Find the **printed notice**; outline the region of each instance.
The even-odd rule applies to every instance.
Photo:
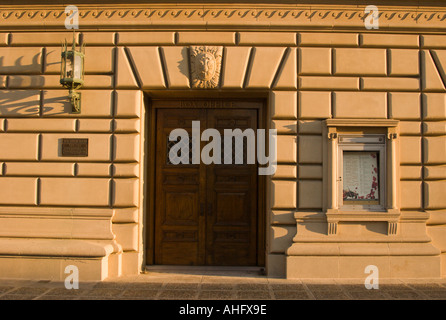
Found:
[[[354,201],[379,200],[378,183],[378,152],[367,152],[345,151],[343,155],[343,201]]]

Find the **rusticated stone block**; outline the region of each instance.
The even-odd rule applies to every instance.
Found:
[[[117,161],[135,162],[139,161],[139,134],[117,134],[115,135],[114,160]]]
[[[199,44],[204,45],[204,44],[217,45],[235,45],[235,32],[178,32],[178,44],[181,45]]]
[[[299,119],[322,119],[331,118],[331,92],[305,91],[300,91],[299,96],[298,107]]]
[[[112,91],[108,90],[82,90],[81,103],[81,114],[73,114],[71,104],[68,98],[68,92],[65,90],[45,90],[43,93],[43,101],[42,112],[44,116],[67,117],[112,117]]]
[[[85,46],[85,56],[89,58],[85,58],[85,73],[89,74],[108,73],[113,72],[113,54],[114,52],[112,47],[99,47]]]
[[[322,136],[311,136],[301,135],[298,142],[299,154],[299,163],[317,164],[322,163]]]
[[[0,160],[38,160],[38,134],[24,133],[2,133],[0,136],[0,150],[3,150],[0,156]]]
[[[322,181],[316,180],[299,180],[299,198],[298,207],[301,209],[317,209],[322,208]]]
[[[254,47],[253,60],[250,72],[247,76],[248,78],[246,87],[252,89],[256,88],[259,89],[263,89],[270,88],[284,53],[285,48],[277,47]]]
[[[75,119],[8,119],[8,132],[64,132],[75,132]]]
[[[9,162],[5,164],[5,175],[10,176],[74,176],[74,163],[58,162]]]
[[[0,90],[0,116],[5,117],[38,117],[40,114],[40,90]]]
[[[287,181],[275,180],[271,182],[271,190],[270,188],[271,194],[270,193],[271,200],[271,207],[275,209],[296,208],[296,182],[292,181]]]
[[[343,47],[344,46],[358,46],[359,44],[358,34],[352,33],[338,33],[331,32],[327,33],[299,33],[299,46],[326,46],[328,47],[337,46]]]
[[[116,239],[117,243],[121,246],[124,251],[134,251],[138,250],[138,223],[114,223],[112,226],[113,233],[116,235]]]
[[[296,33],[274,32],[239,32],[239,44],[242,45],[296,45]]]
[[[333,118],[387,118],[387,94],[384,92],[335,92],[334,95]]]
[[[401,209],[420,209],[422,206],[422,199],[421,195],[422,191],[422,181],[400,181],[400,189]]]
[[[425,179],[445,179],[446,181],[446,165],[441,165],[437,166],[425,166],[424,169],[424,175]]]
[[[277,162],[286,163],[296,163],[297,161],[297,149],[296,145],[297,141],[297,137],[292,135],[278,135],[277,138]]]
[[[143,89],[162,89],[166,88],[160,56],[158,47],[130,47],[128,49],[135,68]],[[135,85],[133,73],[128,62],[123,49],[120,49],[120,54],[118,57],[118,79],[121,86],[133,86]],[[171,70],[171,75],[168,75],[169,80],[172,85],[188,85],[184,78],[184,73],[181,77],[174,72],[180,61],[183,61],[181,64],[182,71],[185,72],[185,68],[187,61],[185,62],[186,57],[178,58],[178,60],[174,65],[170,66]],[[166,58],[167,59],[175,59],[175,56],[171,58],[169,53]],[[181,54],[184,50],[182,48],[180,52]],[[175,77],[180,77],[177,81]]]
[[[37,178],[8,177],[0,177],[0,188],[3,192],[0,192],[0,204],[5,205],[37,205]]]
[[[334,52],[335,59],[334,70],[334,75],[380,75],[385,76],[387,73],[386,58],[387,54],[385,49],[381,49],[345,48],[337,48]]]
[[[421,164],[421,137],[410,137],[402,136],[400,142],[400,160],[401,164]]]
[[[39,46],[43,44],[51,46],[52,45],[59,46],[66,41],[71,45],[73,40],[73,32],[38,32],[40,33],[32,32],[12,32],[11,35],[11,45],[14,46],[21,45]],[[76,44],[79,44],[79,34],[75,34],[75,40]]]
[[[175,32],[120,32],[118,35],[118,45],[153,45],[155,44],[160,45],[173,45],[175,42]]]
[[[332,69],[331,60],[331,48],[299,48],[299,74],[304,75],[327,75],[331,74]]]
[[[420,93],[390,93],[389,98],[390,103],[389,106],[389,112],[390,118],[401,120],[419,120],[421,116],[420,113]]]
[[[109,179],[91,178],[41,178],[41,188],[40,203],[43,205],[80,206],[109,206]]]
[[[376,34],[371,33],[367,34],[361,34],[361,45],[364,47],[395,47],[414,48],[418,48],[419,44],[419,40],[418,35],[398,34]]]
[[[162,48],[167,84],[170,89],[186,89],[190,87],[189,78],[189,55],[187,47],[164,47]]]
[[[106,163],[78,163],[76,166],[76,176],[79,177],[107,177],[111,175],[111,173],[110,164]]]
[[[83,42],[88,44],[89,45],[109,45],[111,46],[115,44],[115,32],[83,32],[82,35]]]
[[[297,92],[293,91],[273,91],[271,94],[271,119],[297,119]]]
[[[446,199],[445,195],[446,185],[446,181],[425,181],[424,184],[425,205],[427,209],[446,209]]]
[[[135,118],[140,116],[141,109],[143,101],[141,92],[139,91],[117,90],[115,98],[115,113],[116,117],[131,118]]]
[[[446,120],[446,94],[440,93],[423,93],[423,120]]]
[[[299,79],[299,88],[306,90],[324,90],[328,91],[333,90],[359,90],[359,77],[333,77],[311,76],[301,76]]]
[[[224,51],[222,67],[225,69],[222,73],[222,77],[221,84],[222,88],[242,88],[245,77],[249,59],[251,48],[249,47],[225,47]]]
[[[42,47],[26,48],[22,48],[6,47],[4,48],[0,48],[0,74],[38,74],[42,73]]]
[[[113,179],[114,189],[114,195],[112,199],[112,205],[118,207],[138,207],[138,201],[139,197],[138,179]]]
[[[394,49],[390,49],[390,57],[389,70],[391,76],[404,76],[419,75],[419,54],[418,50]]]
[[[441,136],[437,137],[423,137],[423,150],[424,160],[426,164],[442,164],[446,163],[446,136]]]

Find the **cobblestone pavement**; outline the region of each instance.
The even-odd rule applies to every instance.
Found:
[[[325,280],[295,279],[291,280],[270,278],[251,272],[200,274],[170,273],[160,272],[150,272],[136,276],[109,279],[101,282],[80,282],[77,290],[70,290],[66,289],[63,282],[47,281],[0,280],[0,300],[104,300],[148,299],[163,300],[173,299],[178,300],[317,300],[321,299],[338,300],[397,300],[401,299],[420,300],[446,300],[446,279],[436,280],[427,279],[401,280],[380,280],[379,289],[366,290],[363,280],[343,280],[333,279]]]

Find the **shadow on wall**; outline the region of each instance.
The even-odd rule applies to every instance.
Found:
[[[0,91],[0,116],[31,116],[40,114],[40,93],[35,90],[9,90],[5,91]],[[29,88],[41,87],[45,82],[43,76],[35,75],[31,77],[28,75],[37,72],[42,73],[42,63],[38,60],[42,58],[40,53],[33,56],[31,64],[23,64],[22,61],[24,56],[17,58],[13,65],[5,66],[5,57],[0,57],[0,74],[5,75],[9,75],[7,86],[10,87],[31,87]],[[26,74],[26,76],[21,74]]]
[[[328,235],[328,229],[326,221],[321,221],[321,217],[319,213],[315,213],[317,214],[312,214],[307,216],[308,220],[307,222],[300,223],[300,225],[310,232],[317,234],[324,235]]]
[[[182,60],[178,61],[178,65],[177,66],[180,72],[184,75],[190,80],[189,63],[189,47],[184,47],[181,51]]]
[[[12,90],[8,91],[0,91],[0,116],[31,116],[40,114],[40,95],[36,91],[18,90]]]
[[[24,59],[24,56],[19,57],[14,63],[14,65],[4,66],[5,62],[5,56],[0,57],[0,74],[33,74],[42,72],[41,54],[40,52],[33,56],[31,64],[23,64],[22,60]]]
[[[297,231],[295,226],[289,226],[291,227],[283,228],[285,227],[277,228],[272,228],[271,239],[272,243],[271,244],[271,252],[277,253],[281,251],[285,250],[290,247],[293,243],[293,239],[296,235],[296,231]]]

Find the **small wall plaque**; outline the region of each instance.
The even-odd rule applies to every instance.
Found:
[[[88,139],[79,139],[69,138],[66,138],[62,139],[62,151],[61,153],[63,157],[87,157],[88,155]]]

